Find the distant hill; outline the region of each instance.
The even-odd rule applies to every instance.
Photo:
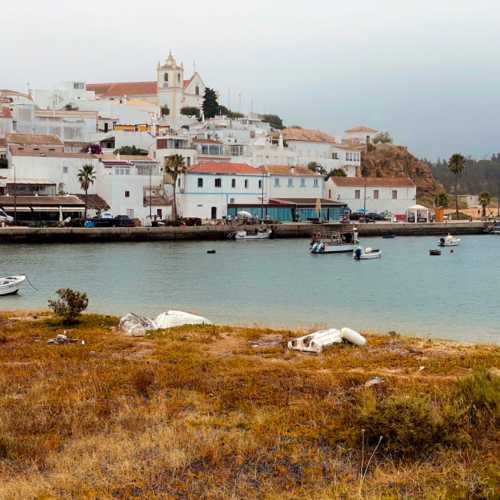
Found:
[[[417,187],[417,202],[432,206],[435,195],[443,191],[443,186],[434,178],[432,170],[429,164],[418,159],[409,152],[406,147],[389,144],[379,144],[374,146],[370,145],[367,151],[362,152],[362,168],[368,176],[384,177],[403,176],[408,176],[414,181]]]
[[[477,161],[471,159],[467,160],[464,173],[459,178],[458,191],[462,194],[468,194],[477,195],[483,192],[488,192],[494,196],[500,195],[500,153],[495,155],[489,160],[481,160]],[[434,176],[444,187],[450,193],[454,188],[455,177],[448,169],[447,163],[443,160],[432,165],[432,172]]]

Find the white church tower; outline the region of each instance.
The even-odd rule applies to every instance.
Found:
[[[183,106],[184,96],[184,71],[183,64],[178,65],[171,52],[163,65],[158,64],[157,70],[158,92],[158,99],[160,107],[167,106],[169,110],[169,117],[175,119],[180,117],[180,112]]]

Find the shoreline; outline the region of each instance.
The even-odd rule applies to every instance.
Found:
[[[392,337],[403,338],[409,341],[430,342],[434,344],[439,343],[463,347],[490,348],[500,348],[500,341],[483,341],[465,340],[442,337],[434,337],[428,334],[418,334],[418,332],[407,332],[378,330],[370,328],[360,328],[356,331],[367,337],[380,338],[390,338]],[[308,325],[300,325],[294,326],[282,324],[251,322],[226,323],[222,322],[209,325],[217,328],[240,329],[251,329],[268,332],[281,332],[286,331],[291,333],[295,336],[307,335],[319,330],[331,328],[340,328],[344,325],[337,325],[333,326],[326,323],[319,323]],[[33,320],[38,321],[39,319],[52,317],[52,312],[48,309],[8,309],[4,310],[0,309],[0,318],[11,319],[17,321]],[[118,322],[122,316],[118,314],[98,312],[91,310],[81,314],[83,316],[101,318]],[[188,327],[197,327],[194,325],[185,325]]]
[[[254,230],[258,226],[252,225],[233,226],[229,225],[207,225],[205,226],[153,227],[111,228],[40,228],[12,227],[0,228],[0,244],[76,243],[135,242],[154,241],[207,241],[226,240],[229,234],[237,230]],[[485,222],[447,222],[445,223],[376,223],[354,224],[308,224],[301,223],[269,224],[264,226],[273,230],[273,238],[279,239],[302,238],[309,238],[315,233],[320,231],[329,232],[350,229],[356,225],[360,237],[381,236],[388,234],[393,234],[397,236],[443,236],[449,233],[460,235],[477,235],[484,234]]]

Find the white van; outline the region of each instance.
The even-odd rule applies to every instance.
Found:
[[[0,208],[0,224],[3,223],[13,223],[14,220],[12,216],[7,215],[4,210]]]

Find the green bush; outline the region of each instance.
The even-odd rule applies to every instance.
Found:
[[[56,316],[60,317],[64,324],[69,324],[77,322],[80,315],[88,306],[88,298],[86,293],[81,292],[66,288],[67,289],[60,289],[56,292],[59,297],[57,300],[48,300],[48,307],[53,311]]]
[[[472,425],[476,425],[480,424],[487,425],[493,424],[497,426],[500,422],[500,377],[488,372],[485,370],[481,370],[468,377],[459,380],[456,384],[455,393],[455,397],[457,401],[466,411]]]
[[[395,457],[406,458],[423,456],[442,446],[453,446],[463,444],[468,435],[463,431],[464,425],[464,415],[457,407],[447,401],[434,401],[427,395],[393,395],[386,397],[376,396],[372,390],[363,391],[355,417],[357,427],[364,430],[366,446],[375,446],[382,435],[381,448],[390,453]]]

